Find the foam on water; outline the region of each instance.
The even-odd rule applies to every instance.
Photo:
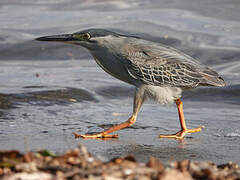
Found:
[[[240,137],[240,130],[236,129],[238,130],[236,130],[233,132],[228,133],[224,136],[227,137]]]

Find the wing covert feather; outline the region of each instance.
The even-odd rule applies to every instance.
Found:
[[[127,70],[132,77],[136,79],[140,79],[143,83],[152,85],[161,86],[189,87],[196,87],[201,81],[202,75],[197,70],[203,66],[197,63],[194,59],[189,56],[182,53],[172,48],[165,46],[153,46],[149,47],[144,45],[144,49],[141,44],[135,45],[131,44],[126,46],[124,52],[129,52],[123,54]]]

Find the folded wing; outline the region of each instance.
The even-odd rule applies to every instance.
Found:
[[[129,43],[125,48],[124,52],[121,56],[125,62],[126,67],[129,73],[133,78],[141,80],[143,83],[156,86],[167,86],[180,87],[191,88],[195,87],[199,85],[210,86],[224,86],[225,84],[224,80],[218,75],[218,73],[203,65],[199,63],[191,57],[175,49],[162,45],[153,43],[148,46],[144,44],[135,44]]]

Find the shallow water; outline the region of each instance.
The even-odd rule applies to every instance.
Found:
[[[210,2],[198,1],[193,2],[185,0],[180,3],[176,1],[122,1],[72,1],[68,3],[64,1],[22,1],[0,2],[0,81],[0,149],[17,149],[23,151],[43,149],[49,149],[55,152],[62,152],[69,148],[74,148],[80,143],[86,145],[90,151],[102,159],[108,159],[133,153],[139,161],[145,161],[151,156],[156,156],[165,163],[174,160],[190,159],[195,160],[211,160],[217,163],[232,161],[240,162],[239,150],[240,132],[240,82],[239,78],[240,72],[240,21],[239,2],[226,3],[222,0],[215,0]],[[133,87],[113,78],[100,69],[86,50],[80,47],[62,44],[41,42],[34,42],[34,38],[45,35],[78,31],[90,27],[98,27],[114,29],[126,33],[137,35],[147,39],[167,44],[182,50],[218,71],[224,78],[229,85],[224,88],[201,88],[185,92],[183,98],[185,115],[188,127],[197,127],[203,124],[206,128],[200,133],[192,134],[182,142],[158,138],[160,133],[173,133],[179,130],[179,125],[176,106],[161,106],[148,102],[143,105],[137,121],[133,126],[118,132],[120,138],[115,140],[90,140],[74,139],[72,132],[84,133],[98,131],[124,121],[130,116],[132,109],[132,103]]]

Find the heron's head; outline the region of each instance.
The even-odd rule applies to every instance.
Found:
[[[62,42],[72,44],[80,45],[90,50],[95,50],[96,48],[109,46],[113,45],[116,46],[120,45],[123,40],[127,37],[131,37],[133,36],[122,35],[108,30],[100,29],[89,29],[70,34],[66,34],[47,36],[41,37],[36,39],[36,40],[41,41],[47,41]]]

